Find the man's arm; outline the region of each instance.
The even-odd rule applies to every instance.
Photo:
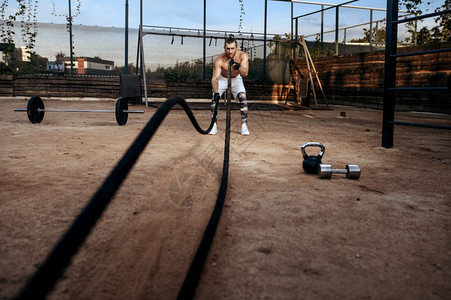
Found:
[[[248,76],[249,68],[249,60],[248,55],[246,52],[242,52],[241,55],[241,61],[239,69],[238,69],[241,76],[244,77]]]
[[[219,58],[215,60],[213,68],[213,73],[211,81],[212,87],[214,93],[218,93],[218,83],[221,73],[221,61]]]

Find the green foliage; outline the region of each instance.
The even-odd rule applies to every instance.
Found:
[[[47,69],[47,65],[48,59],[44,58],[39,55],[35,53],[30,53],[30,61],[26,62],[20,62],[21,66],[19,69],[20,69],[21,73],[30,74],[35,73],[39,73],[40,71],[44,71]]]
[[[421,0],[400,0],[399,3],[399,7],[401,8],[404,6],[409,13],[413,13],[415,15],[419,15],[423,14],[423,12],[419,7],[419,5],[421,5],[423,1]],[[429,6],[431,3],[431,1],[427,1],[426,4]]]
[[[7,75],[12,75],[17,74],[17,71],[13,69],[13,68],[5,64],[4,62],[0,62],[0,74]]]
[[[385,25],[384,27],[372,28],[372,33],[370,29],[364,28],[363,27],[364,37],[362,38],[357,39],[353,39],[349,42],[360,43],[369,43],[370,41],[370,37],[372,37],[372,41],[375,42],[380,43],[385,41],[386,31]]]
[[[164,71],[164,79],[171,80],[181,81],[194,80],[199,80],[200,78],[200,70],[199,66],[193,65],[191,65],[187,63],[183,64],[178,64],[173,68],[163,69]],[[161,69],[158,71],[161,72]]]
[[[416,44],[429,44],[439,42],[451,41],[451,14],[447,14],[443,14],[435,18],[435,23],[439,24],[431,29],[424,27],[418,30],[418,25],[424,20],[408,22],[406,25],[409,36],[405,38],[405,42]],[[400,0],[400,5],[404,5],[409,13],[416,15],[420,15],[430,12],[428,8],[424,11],[418,6],[422,4],[422,0]],[[451,9],[451,0],[445,0],[444,4],[440,7],[436,7],[435,11],[438,12]],[[430,6],[432,2],[427,0],[426,5]]]
[[[15,35],[14,26],[15,22],[20,22],[21,32],[21,39],[30,51],[35,47],[37,32],[37,8],[38,0],[15,0],[17,7],[15,13],[7,16],[6,11],[9,6],[9,0],[2,0],[0,7],[0,17],[3,21],[0,25],[0,38],[1,42],[13,44],[14,42],[13,35]]]
[[[239,0],[240,6],[240,13],[238,29],[238,33],[242,33],[241,32],[243,29],[242,25],[244,16],[245,15],[244,6],[244,0]]]
[[[56,60],[56,61],[60,62],[58,61],[62,61],[64,60],[62,59],[66,57],[65,53],[61,50],[62,51],[58,52],[55,54]]]
[[[15,56],[19,55],[21,53],[17,53],[6,63],[8,64],[3,63],[0,67],[0,74],[29,74],[38,73],[42,71],[46,71],[48,59],[41,56],[35,53],[28,53],[29,61],[18,60]],[[18,50],[14,52],[19,52]]]
[[[68,24],[70,22],[69,15],[67,14],[60,14],[56,13],[56,7],[55,0],[52,0],[52,15],[55,16],[61,17],[65,17]],[[72,19],[76,17],[80,14],[81,4],[82,3],[81,0],[78,0],[77,3],[76,8],[76,12],[72,17],[71,15]]]
[[[440,38],[440,41],[446,42],[447,41],[451,41],[451,13],[446,13],[448,14],[444,14],[439,17],[435,18],[435,22],[439,24],[439,25],[433,28],[434,34],[432,35],[438,36],[439,34]],[[434,11],[442,11],[446,10],[451,9],[451,0],[445,0],[444,4],[439,8],[438,8]]]
[[[318,35],[315,40],[314,46],[309,49],[310,54],[312,58],[325,57],[331,56],[335,55],[335,51],[332,49],[328,47],[324,48],[321,43],[320,41],[320,37]],[[305,56],[303,55],[302,55],[303,57]]]
[[[423,21],[418,21],[418,23],[412,22],[408,22],[406,26],[409,36],[405,38],[404,42],[411,44],[416,44],[421,45],[442,42],[451,41],[451,14],[447,13],[437,17],[434,20],[437,25],[430,29],[426,27],[416,28]],[[400,9],[406,9],[410,14],[419,15],[430,12],[428,7],[424,12],[420,7],[421,4],[431,5],[431,1],[424,3],[420,0],[399,0]],[[363,29],[364,37],[357,39],[352,39],[351,42],[355,42],[368,43],[370,40],[370,35],[372,34],[373,41],[381,43],[385,41],[386,29],[385,26],[377,29],[373,28],[373,32],[371,34],[369,29],[365,28]],[[435,11],[438,12],[451,9],[451,0],[446,0],[442,6],[436,8]]]
[[[285,37],[281,37],[280,35],[274,35],[273,39],[270,43],[271,53],[266,57],[269,59],[287,59],[292,55],[293,51],[293,44],[290,40]]]
[[[34,51],[37,34],[37,18],[38,0],[1,0],[0,5],[0,42],[4,45],[13,45],[10,47],[2,47],[7,63],[8,68],[0,67],[0,73],[4,74],[20,70],[20,72],[36,72],[43,69],[42,60]],[[27,49],[27,53],[30,58],[30,62],[22,62],[14,58],[14,37],[16,33],[15,27],[19,22],[21,30],[21,40]],[[81,0],[77,0],[76,10],[76,14],[72,16],[65,14],[56,14],[55,9],[55,0],[52,0],[53,8],[52,16],[64,16],[68,23],[72,19],[80,14]],[[10,2],[14,2],[18,5],[11,15],[7,15],[7,11],[9,7]],[[65,57],[61,50],[61,57]]]

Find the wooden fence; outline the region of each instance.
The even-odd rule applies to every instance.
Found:
[[[383,98],[384,64],[385,56],[381,51],[376,53],[354,54],[324,59],[316,59],[315,65],[327,96],[329,103],[381,109]],[[410,110],[451,113],[451,94],[450,90],[451,68],[451,52],[436,54],[430,54],[414,57],[402,57],[397,60],[397,87],[448,87],[448,91],[434,92],[397,92],[396,103],[396,110]],[[298,66],[305,70],[305,65],[302,61]]]
[[[29,97],[37,95],[41,97],[79,97],[102,98],[118,98],[120,95],[120,80],[119,76],[62,76],[37,75],[0,75],[0,97],[15,96],[22,96]],[[211,85],[210,81],[174,81],[158,79],[154,80],[147,79],[147,84],[148,98],[167,98],[172,95],[180,95],[187,99],[211,99]],[[279,96],[278,92],[282,85],[272,84],[246,83],[246,87],[252,100],[277,101]]]

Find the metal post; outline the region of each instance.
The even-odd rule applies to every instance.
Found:
[[[370,31],[369,40],[370,49],[372,50],[373,46],[373,11],[374,10],[370,9],[370,26],[369,33]]]
[[[69,22],[70,43],[70,62],[71,76],[73,76],[74,75],[73,70],[73,48],[72,31],[72,23],[71,6],[71,0],[68,1],[69,5],[69,14],[68,18]]]
[[[296,18],[295,21],[295,38],[297,41],[298,37],[298,18]]]
[[[324,5],[321,5],[321,35],[320,39],[321,41],[321,45],[323,48],[324,34]]]
[[[137,49],[136,62],[135,75],[138,75],[138,69],[141,75],[142,75],[141,69],[142,67],[142,61],[140,53],[141,46],[142,40],[142,24],[143,8],[143,4],[142,0],[140,0],[140,20],[139,31]],[[147,88],[145,87],[144,87],[145,89]]]
[[[379,21],[374,22],[376,23],[375,27],[376,37],[373,44],[376,46],[379,46],[378,35]]]
[[[418,45],[418,20],[415,20],[414,23],[414,31],[413,35],[414,35],[413,39],[414,45]]]
[[[203,74],[202,76],[203,80],[206,80],[206,0],[204,0],[204,15],[203,34]]]
[[[263,75],[265,79],[266,77],[266,49],[267,31],[267,4],[268,0],[265,0],[264,17],[264,36],[263,55]]]
[[[129,19],[128,21],[129,7],[128,0],[126,0],[125,5],[125,63],[124,61],[125,66],[124,73],[127,74],[128,74],[128,30],[128,25]]]
[[[339,53],[338,43],[339,33],[339,6],[336,6],[336,11],[335,34],[335,55],[338,55]]]
[[[293,23],[294,9],[294,5],[292,1],[291,4],[291,39],[293,39],[294,32],[293,27]]]
[[[141,74],[143,78],[144,92],[145,100],[145,104],[147,108],[148,106],[148,100],[147,85],[146,74],[145,70],[146,70],[144,55],[143,38],[142,24],[141,26],[140,24],[139,34],[140,40],[139,47],[140,45],[141,61]]]
[[[290,37],[292,41],[295,39],[294,32],[293,15],[294,17],[294,6],[292,1],[291,3],[291,37]],[[291,57],[295,57],[296,49],[296,45],[297,44],[293,43],[291,45]]]
[[[393,148],[394,124],[393,125],[394,117],[394,111],[395,107],[394,94],[390,89],[395,87],[396,81],[396,58],[392,55],[397,53],[397,24],[392,23],[398,20],[398,0],[387,0],[386,33],[385,60],[385,65],[383,99],[383,111],[382,134],[382,147],[389,148]]]
[[[140,35],[140,43],[141,43],[139,51],[141,51],[140,62],[140,74],[143,75],[145,71],[145,69],[143,72],[143,67],[144,63],[143,58],[144,60],[143,45],[142,47],[143,40],[142,42],[143,37],[144,36]],[[140,31],[142,35],[143,16],[143,0],[140,0]],[[146,108],[147,106],[147,94],[146,96]],[[147,89],[146,87],[146,91],[147,93]]]

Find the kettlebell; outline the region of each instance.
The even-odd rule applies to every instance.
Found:
[[[301,151],[304,159],[302,165],[303,168],[306,173],[311,174],[317,174],[319,165],[320,164],[322,163],[322,158],[325,151],[325,147],[323,144],[316,142],[306,142],[308,143],[304,143],[301,147]],[[314,156],[315,155],[308,155],[305,150],[306,147],[313,147],[313,146],[322,148],[318,155]]]

